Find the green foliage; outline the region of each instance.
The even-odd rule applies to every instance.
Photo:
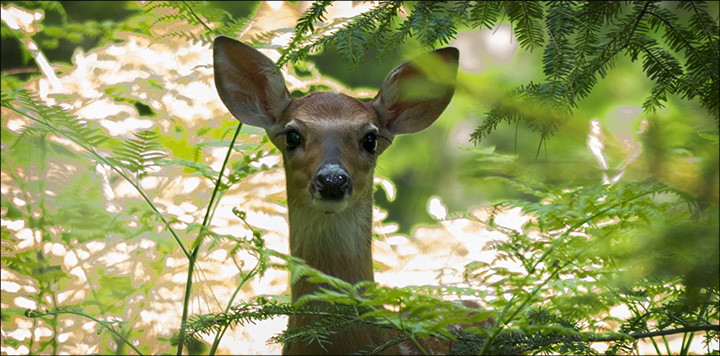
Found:
[[[597,355],[597,351],[591,348],[584,342],[579,327],[568,322],[553,314],[547,309],[531,310],[527,314],[528,325],[523,332],[509,332],[499,335],[495,340],[492,345],[487,348],[485,354],[492,355],[499,355],[522,354],[529,352],[552,354],[570,354]],[[474,335],[465,332],[458,336],[458,343],[451,349],[450,354],[459,355],[479,354],[487,341],[487,337]]]
[[[510,239],[495,246],[500,252],[499,259],[520,261],[527,272],[521,274],[495,269],[487,270],[489,266],[474,266],[471,275],[486,276],[501,274],[507,278],[496,285],[497,293],[508,292],[507,286],[518,286],[508,291],[515,296],[503,308],[503,314],[516,324],[524,321],[512,319],[523,313],[526,308],[540,301],[533,299],[538,295],[549,296],[550,305],[563,319],[595,328],[602,325],[597,317],[602,310],[620,304],[628,305],[636,316],[623,324],[621,332],[630,334],[649,331],[648,319],[658,319],[658,329],[696,325],[706,325],[708,331],[718,329],[714,322],[718,299],[718,262],[717,207],[702,212],[698,207],[695,198],[655,180],[614,186],[585,187],[570,191],[520,183],[524,191],[542,198],[541,204],[520,200],[507,202],[508,206],[518,206],[537,217],[524,227],[525,232],[537,229],[544,235],[538,240],[511,230],[503,229]],[[681,229],[692,229],[696,244],[683,244],[683,249],[673,251],[673,244],[663,240],[662,233],[668,234],[667,224]],[[701,266],[702,282],[694,288],[685,283],[695,272],[693,263]],[[691,303],[674,285],[680,282],[699,296]],[[668,303],[684,305],[684,310],[694,310],[690,313],[668,308]],[[630,340],[620,339],[610,346],[618,350]],[[523,287],[529,285],[535,286],[529,295]],[[591,341],[596,338],[589,333],[582,341]],[[667,270],[671,264],[676,270]]]
[[[147,175],[149,169],[156,165],[167,155],[161,150],[162,146],[159,141],[159,133],[156,131],[142,131],[134,134],[135,138],[123,141],[118,147],[114,149],[115,156],[112,161],[118,166],[126,169],[136,174],[137,179],[141,178]]]
[[[94,19],[82,20],[80,21],[68,15],[61,1],[16,1],[14,5],[30,11],[40,10],[48,17],[58,18],[43,24],[39,31],[30,35],[8,28],[5,22],[2,23],[1,33],[2,39],[13,38],[21,42],[23,38],[29,37],[37,42],[44,50],[54,50],[66,45],[63,41],[76,45],[88,42],[95,42],[101,45],[114,42],[114,34],[120,31],[140,31],[134,22],[142,20],[131,15],[127,21],[98,21]],[[22,51],[22,62],[27,63],[32,57],[28,51]],[[126,5],[128,13],[132,14],[138,8],[128,1]]]
[[[332,35],[326,35],[315,39],[316,33],[327,32],[329,28],[315,29],[316,24],[324,19],[325,9],[332,4],[332,1],[319,1],[312,4],[298,21],[295,27],[293,39],[277,62],[277,68],[288,62],[296,63],[305,59],[310,53],[319,49],[328,44],[331,44],[343,49],[340,51],[342,58],[352,65],[357,66],[361,58],[367,51],[370,46],[378,45],[389,28],[401,5],[400,1],[390,1],[382,3],[372,10],[359,16]],[[377,20],[381,21],[379,26]]]
[[[609,343],[611,354],[630,351],[635,339],[697,330],[706,332],[707,340],[716,340],[718,330],[719,274],[718,206],[703,211],[696,203],[696,198],[656,180],[612,186],[584,187],[572,190],[508,181],[543,199],[541,204],[523,200],[509,201],[496,206],[497,212],[507,206],[518,206],[535,217],[523,227],[523,231],[540,231],[534,236],[496,225],[494,212],[486,223],[508,237],[490,245],[499,252],[494,263],[475,263],[467,266],[466,278],[494,289],[494,293],[486,294],[473,289],[443,289],[435,287],[383,288],[370,283],[352,285],[308,267],[292,259],[287,260],[294,278],[306,278],[322,285],[320,292],[302,297],[297,304],[297,309],[289,309],[276,302],[245,303],[235,308],[235,313],[216,319],[206,316],[192,327],[199,333],[227,323],[242,323],[269,318],[274,314],[313,315],[318,319],[314,324],[289,329],[275,340],[279,342],[325,342],[338,326],[368,325],[403,332],[379,348],[364,351],[377,352],[391,344],[410,339],[432,337],[457,340],[452,352],[460,354],[507,354],[528,353],[597,354],[589,345],[600,340]],[[668,233],[667,224],[686,231],[691,230],[695,241],[681,249],[666,242],[660,232]],[[489,309],[472,309],[436,298],[449,293],[480,298],[488,303]],[[479,323],[493,315],[497,320],[492,327],[468,328],[459,333],[451,332],[450,324]],[[623,321],[602,314],[616,305],[627,305],[635,316]],[[525,271],[512,271],[494,264],[503,261],[519,261]],[[606,334],[606,323],[621,321],[619,333]],[[664,246],[657,254],[648,253],[650,246]],[[328,303],[331,307],[318,308],[318,302]],[[656,322],[655,332],[650,325],[651,320]]]
[[[29,309],[24,312],[25,316],[29,318],[41,318],[50,316],[67,315],[76,315],[95,321],[98,325],[96,333],[99,334],[106,332],[112,334],[118,341],[122,341],[126,345],[134,350],[138,355],[143,353],[137,348],[121,334],[125,322],[119,321],[105,321],[99,320],[90,315],[89,315],[84,312],[82,307],[56,307],[51,310],[44,312]]]
[[[188,28],[180,26],[174,28],[171,33],[163,34],[159,37],[176,36],[185,37],[195,40],[202,40],[207,42],[211,42],[215,35],[224,34],[232,35],[241,32],[248,22],[249,18],[237,18],[227,11],[218,7],[210,2],[202,1],[154,1],[145,7],[145,14],[151,14],[155,13],[157,9],[164,9],[166,14],[159,16],[145,27],[145,30],[149,32],[156,25],[160,23],[177,23],[177,20],[187,21],[192,26],[202,26],[204,30],[198,37],[197,33]],[[211,28],[208,24],[212,22],[220,25],[215,28]]]
[[[188,327],[193,333],[206,332],[223,325],[264,320],[277,315],[304,315],[317,317],[314,324],[291,328],[274,340],[285,344],[296,342],[326,342],[339,326],[350,328],[362,325],[371,325],[382,329],[403,331],[383,345],[362,352],[375,353],[390,345],[410,339],[432,337],[456,340],[452,354],[508,354],[527,353],[596,354],[589,344],[600,341],[608,342],[612,354],[631,351],[633,340],[691,329],[706,332],[708,340],[717,339],[719,260],[717,207],[702,212],[693,197],[657,180],[613,186],[588,187],[566,190],[509,181],[542,199],[543,204],[519,200],[496,205],[496,210],[508,206],[518,206],[537,217],[523,227],[525,231],[541,231],[535,238],[495,224],[493,214],[487,223],[508,237],[491,246],[499,252],[495,261],[520,261],[526,271],[518,273],[483,263],[468,264],[467,278],[495,288],[494,294],[481,293],[473,289],[450,289],[434,287],[385,288],[369,283],[352,285],[308,267],[293,258],[286,259],[294,279],[305,278],[322,285],[320,292],[302,297],[294,308],[263,297],[256,302],[240,303],[228,314],[197,317]],[[606,323],[615,319],[601,313],[616,305],[628,305],[634,316],[622,322],[619,334],[604,335]],[[495,311],[484,309],[469,309],[461,305],[444,301],[436,297],[447,293],[484,299]],[[695,241],[683,248],[664,242],[661,232],[673,231],[664,225],[672,225],[687,232],[689,228]],[[452,324],[479,323],[492,315],[500,318],[492,328],[467,328],[459,332],[448,328]],[[668,248],[638,260],[637,256],[651,250],[650,245]],[[655,320],[658,331],[653,331],[648,323]],[[488,278],[503,277],[492,283]],[[684,284],[686,289],[678,289],[678,283]],[[317,302],[330,304],[321,308]],[[502,299],[493,296],[510,295]]]
[[[98,129],[89,124],[85,124],[68,115],[65,111],[58,107],[50,107],[41,104],[37,104],[26,90],[20,90],[17,95],[17,99],[23,106],[26,111],[22,113],[36,120],[38,126],[23,132],[36,135],[39,134],[58,133],[67,137],[79,144],[85,147],[93,147],[101,145],[108,138]],[[16,144],[25,138],[22,134],[16,142]],[[37,115],[37,119],[31,115]]]
[[[477,220],[502,236],[487,245],[498,253],[492,262],[475,261],[465,266],[466,283],[485,289],[426,286],[387,289],[368,282],[353,285],[313,269],[297,259],[267,249],[262,232],[252,227],[246,213],[234,208],[233,213],[253,234],[242,238],[210,230],[217,203],[230,188],[266,167],[258,168],[268,139],[249,144],[252,131],[241,131],[241,127],[201,128],[193,134],[204,138],[175,150],[172,135],[187,135],[179,120],[172,134],[157,128],[135,132],[126,140],[113,139],[100,125],[75,117],[56,105],[48,105],[28,90],[14,90],[27,83],[3,73],[3,124],[11,114],[31,122],[16,135],[3,126],[2,174],[19,189],[23,204],[3,195],[3,219],[22,220],[45,241],[73,248],[90,241],[131,243],[145,238],[158,242],[159,256],[169,256],[178,248],[188,261],[182,325],[165,326],[178,331],[170,341],[179,351],[214,354],[227,328],[286,315],[315,316],[315,324],[290,328],[270,341],[279,343],[326,342],[338,327],[378,327],[391,335],[383,345],[370,345],[359,353],[375,354],[394,344],[432,338],[453,341],[453,354],[596,354],[591,343],[607,343],[609,354],[633,352],[638,340],[652,339],[658,354],[669,353],[655,339],[678,333],[684,336],[681,353],[686,353],[694,337],[702,335],[708,353],[718,353],[709,346],[718,341],[720,229],[717,201],[707,197],[697,197],[657,179],[578,187],[534,182],[511,157],[498,155],[486,148],[480,167],[468,168],[505,177],[497,179],[526,194],[526,198],[499,203],[486,221],[467,214],[461,218]],[[331,1],[315,1],[302,16],[277,66],[302,61],[314,52],[333,45],[350,67],[357,66],[368,51],[377,48],[380,59],[412,38],[427,47],[447,44],[462,28],[491,28],[508,20],[522,49],[542,51],[543,82],[520,85],[498,100],[472,136],[478,143],[503,122],[522,122],[546,139],[573,116],[573,112],[622,55],[638,61],[654,86],[642,107],[649,113],[664,106],[669,95],[697,101],[710,114],[718,117],[718,21],[702,2],[573,2],[457,1],[383,2],[355,17],[324,24]],[[84,301],[61,305],[58,290],[70,287],[72,274],[41,250],[14,251],[5,246],[21,244],[18,236],[3,228],[3,267],[36,282],[37,292],[28,294],[38,310],[3,309],[3,323],[23,317],[46,324],[53,335],[6,343],[36,353],[59,353],[60,316],[94,320],[105,347],[99,352],[124,352],[148,353],[147,344],[136,348],[132,341],[145,331],[132,328],[140,310],[130,305],[133,294],[148,295],[154,281],[137,281],[111,270],[90,271],[88,277],[96,286]],[[234,35],[246,27],[249,17],[235,17],[207,2],[150,2],[145,13],[121,22],[72,22],[59,2],[22,3],[27,7],[59,14],[62,24],[44,27],[39,45],[49,50],[65,37],[73,42],[95,37],[110,42],[117,31],[153,31],[158,24],[186,20],[190,27],[178,27],[156,37],[179,36],[208,42],[216,34]],[[229,256],[252,256],[238,268],[239,284],[221,313],[191,315],[189,309],[198,254],[204,240],[209,250],[230,242]],[[185,231],[177,231],[178,216],[161,213],[151,195],[159,192],[141,188],[140,181],[164,169],[178,169],[179,174],[200,177],[212,193],[202,204],[205,214],[202,223],[189,223]],[[270,269],[289,269],[294,280],[301,278],[320,284],[319,292],[291,305],[286,297],[263,296],[251,301],[235,301],[239,291]],[[101,167],[131,186],[140,198],[124,203],[119,213],[109,213],[103,206]],[[532,218],[519,230],[507,229],[496,218],[508,207],[519,207]],[[203,148],[227,147],[227,154],[219,171],[203,162]],[[103,88],[113,98],[152,111],[144,118],[157,119],[148,104],[118,95],[129,87]],[[163,258],[151,259],[140,250],[130,257],[158,272],[164,269]],[[470,308],[446,298],[481,300],[483,308]],[[697,134],[717,150],[717,132]],[[615,317],[609,312],[618,305],[629,310],[630,317]],[[2,24],[2,38],[24,38]],[[215,334],[209,349],[198,337],[205,332]],[[508,269],[503,262],[517,262],[521,270]],[[107,316],[129,315],[121,322]],[[152,80],[142,82],[165,90]]]
[[[546,139],[571,117],[580,100],[588,96],[600,78],[604,78],[620,55],[628,56],[633,61],[642,59],[644,73],[656,84],[643,104],[644,111],[653,112],[665,105],[668,95],[677,95],[684,99],[697,100],[720,125],[720,93],[719,81],[720,35],[717,16],[712,16],[704,2],[678,2],[675,9],[662,2],[632,2],[626,5],[620,2],[566,1],[539,2],[531,1],[466,1],[450,2],[422,1],[410,4],[398,1],[382,2],[372,9],[348,20],[339,31],[327,34],[337,23],[317,25],[332,1],[317,1],[311,6],[297,24],[294,37],[277,64],[300,61],[311,53],[329,46],[334,47],[351,68],[355,68],[370,48],[378,48],[377,58],[381,58],[411,37],[424,46],[444,45],[457,34],[459,26],[492,28],[501,21],[509,21],[520,47],[531,51],[544,46],[543,65],[545,81],[520,86],[510,91],[506,98],[497,102],[470,138],[477,143],[496,129],[499,123],[523,122]],[[409,8],[409,15],[399,24],[394,23],[404,5]]]
[[[70,247],[92,241],[107,241],[119,237],[128,241],[147,234],[159,225],[165,228],[188,257],[196,258],[203,237],[212,237],[211,249],[222,239],[234,241],[233,255],[244,249],[257,257],[257,265],[249,271],[240,271],[242,280],[235,293],[248,281],[265,271],[268,264],[267,250],[260,232],[251,228],[240,211],[236,214],[254,233],[251,241],[214,233],[208,230],[207,225],[221,196],[232,186],[253,173],[266,169],[255,164],[263,155],[260,145],[234,145],[242,126],[237,126],[232,143],[206,142],[200,146],[216,145],[229,147],[225,164],[233,165],[226,176],[221,176],[206,165],[180,159],[168,159],[169,147],[163,146],[159,130],[149,130],[133,133],[133,138],[126,140],[111,139],[108,134],[94,123],[78,119],[59,107],[45,105],[23,88],[13,96],[3,92],[3,109],[29,119],[33,123],[23,128],[8,148],[13,155],[2,154],[3,170],[9,172],[15,184],[22,188],[27,203],[22,210],[3,197],[2,206],[7,209],[6,218],[27,220],[28,227],[42,231],[43,241],[62,241]],[[185,233],[202,232],[187,248],[171,225],[175,218],[164,216],[139,184],[140,179],[172,164],[192,169],[189,174],[204,176],[216,184],[213,197],[208,206],[204,224],[190,224]],[[59,326],[55,316],[72,315],[90,319],[98,323],[98,335],[105,331],[118,345],[118,351],[127,346],[140,355],[143,351],[134,347],[128,337],[141,331],[129,329],[127,323],[107,322],[100,318],[105,313],[126,314],[122,304],[116,304],[138,293],[148,293],[153,284],[145,283],[140,286],[128,276],[119,276],[97,270],[95,282],[107,288],[92,292],[92,297],[76,305],[66,306],[48,305],[48,311],[27,310],[24,315],[30,318],[44,318],[53,328],[55,336]],[[2,256],[4,266],[24,276],[31,276],[39,282],[39,293],[33,296],[39,305],[47,304],[44,296],[57,294],[58,288],[68,287],[69,274],[39,251],[31,250]],[[129,202],[119,216],[108,213],[101,205],[104,199],[100,192],[102,184],[92,172],[92,167],[102,165],[108,167],[137,190],[146,205]],[[29,182],[14,172],[26,170],[39,162],[37,156],[24,157],[29,152],[40,152],[39,165],[41,179]],[[49,164],[62,163],[86,168],[74,174],[50,169]],[[54,337],[41,343],[39,351],[58,352],[58,341]],[[74,151],[47,138],[52,136],[68,140],[74,144]],[[124,222],[128,219],[140,223],[140,229],[129,229]],[[200,350],[203,346],[189,339],[188,350]],[[241,158],[230,161],[229,154],[236,151],[243,153]],[[3,240],[12,240],[10,232],[3,230]],[[163,266],[146,260],[152,268],[161,270]],[[48,200],[46,188],[58,191]],[[168,255],[173,246],[161,243]],[[57,225],[61,227],[59,236],[55,236]],[[213,347],[213,353],[220,339],[220,333]],[[26,150],[27,145],[33,146],[35,150]],[[43,213],[35,217],[38,209]],[[141,256],[135,256],[141,260],[148,259]],[[152,239],[164,240],[158,236]]]

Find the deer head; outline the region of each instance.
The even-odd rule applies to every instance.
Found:
[[[372,280],[371,232],[373,175],[378,156],[388,148],[396,135],[417,132],[430,126],[442,113],[453,96],[458,65],[459,51],[451,47],[438,49],[413,61],[400,64],[387,75],[377,96],[368,103],[344,94],[324,91],[315,92],[298,99],[291,97],[280,71],[273,71],[275,65],[270,59],[252,47],[227,37],[219,36],[214,41],[214,77],[219,96],[232,114],[243,123],[264,128],[271,141],[281,151],[286,175],[290,233],[290,248],[292,255],[305,259],[308,264],[326,273],[353,283],[364,280]],[[366,335],[340,335],[335,349],[330,352],[355,352],[370,341]],[[292,286],[292,300],[311,292],[317,287],[301,279]],[[313,353],[320,349],[291,349],[290,353]],[[308,320],[291,318],[290,324],[302,324]]]

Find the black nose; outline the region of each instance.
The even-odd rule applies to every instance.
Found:
[[[352,190],[352,180],[348,174],[343,168],[336,164],[327,164],[320,169],[315,175],[313,181],[314,187],[322,199],[331,200],[339,200],[350,194]]]

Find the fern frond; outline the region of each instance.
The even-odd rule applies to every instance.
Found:
[[[295,308],[289,304],[283,304],[265,297],[259,297],[255,302],[242,302],[234,305],[229,313],[214,315],[210,314],[206,315],[196,315],[189,318],[183,329],[188,336],[196,336],[200,334],[213,333],[219,331],[222,327],[236,324],[241,326],[246,324],[273,318],[279,315],[291,315],[296,314]],[[310,314],[314,309],[319,311],[317,307],[305,307]]]
[[[215,29],[215,33],[220,34],[227,34],[231,35],[243,32],[250,20],[249,15],[248,17],[236,18],[230,17],[230,20],[227,22],[220,22],[218,27]],[[259,41],[262,39],[257,39],[255,40]]]
[[[159,165],[166,156],[166,154],[162,149],[162,145],[159,141],[159,134],[158,129],[151,131],[142,131],[133,133],[135,138],[122,141],[119,146],[113,149],[116,156],[112,159],[113,162],[135,174],[139,179],[146,175],[152,167]]]
[[[327,8],[334,2],[330,0],[325,1],[315,1],[303,14],[298,20],[294,31],[296,37],[292,40],[294,41],[298,40],[308,34],[314,33],[316,24],[324,21]]]
[[[393,51],[397,50],[397,45],[405,42],[407,38],[412,37],[412,22],[409,16],[400,23],[394,31],[390,31],[386,38],[385,42],[380,44],[378,57],[380,58]]]
[[[565,2],[557,2],[549,4],[547,19],[547,27],[549,38],[549,42],[544,55],[544,60],[545,66],[544,71],[548,81],[554,82],[563,81],[569,74],[572,67],[574,55],[574,51],[569,41],[576,28],[575,13],[575,9],[569,4]]]
[[[671,50],[678,52],[683,51],[689,64],[687,68],[699,71],[706,75],[711,75],[712,73],[709,67],[696,47],[698,46],[696,35],[691,32],[680,23],[677,15],[669,10],[664,8],[658,8],[648,10],[649,17],[648,22],[651,28],[657,30],[664,28],[663,38]]]
[[[649,1],[624,3],[617,1],[593,2],[556,1],[545,3],[526,1],[504,2],[500,1],[452,2],[419,1],[412,4],[408,16],[396,25],[392,24],[403,5],[402,1],[383,2],[366,12],[349,19],[323,25],[324,9],[331,3],[319,0],[311,6],[295,28],[295,38],[283,52],[279,65],[304,59],[309,53],[333,45],[351,68],[356,68],[370,47],[378,47],[376,60],[380,60],[410,38],[415,38],[422,44],[430,47],[446,43],[457,35],[456,23],[492,28],[507,15],[520,46],[529,50],[544,46],[543,63],[545,82],[518,88],[507,95],[523,95],[525,100],[544,103],[551,115],[529,115],[514,112],[502,101],[492,109],[472,138],[476,143],[495,129],[499,122],[529,122],[546,140],[560,123],[571,116],[580,99],[587,97],[595,86],[613,68],[617,57],[626,54],[633,60],[642,57],[645,72],[656,84],[643,104],[644,111],[652,111],[662,106],[668,95],[676,94],[687,100],[698,99],[701,105],[716,117],[720,106],[720,97],[717,93],[720,61],[718,19],[708,15],[705,3],[690,1],[679,3],[677,8],[690,14],[684,17],[666,8],[665,4]],[[662,30],[662,44],[653,34]],[[333,33],[329,31],[343,22],[344,26]],[[601,37],[610,39],[601,43]],[[685,56],[681,62],[679,54]]]
[[[548,137],[563,123],[570,118],[571,112],[569,106],[563,101],[565,93],[560,90],[553,90],[548,83],[538,84],[532,82],[527,85],[522,85],[509,91],[486,115],[481,123],[471,135],[471,141],[477,143],[492,132],[499,123],[504,122],[510,123],[521,121],[532,129],[541,133],[543,139]]]
[[[22,109],[31,113],[29,116],[34,117],[42,127],[33,129],[32,132],[42,133],[53,132],[65,135],[74,140],[89,147],[96,147],[108,140],[107,134],[92,124],[69,115],[62,109],[56,106],[50,107],[36,102],[27,90],[19,90],[16,97],[18,101],[22,105]]]
[[[348,62],[351,68],[356,68],[359,63],[360,59],[367,51],[368,40],[367,37],[367,32],[359,29],[345,28],[340,30],[334,38],[334,40],[337,44],[338,51],[343,59]]]
[[[285,63],[298,61],[304,59],[310,52],[310,47],[306,44],[315,32],[315,27],[317,23],[324,21],[324,17],[328,7],[332,4],[332,0],[326,0],[322,1],[315,1],[303,14],[298,20],[295,27],[293,37],[290,42],[283,51],[282,55],[276,62],[276,68],[282,67]]]
[[[476,1],[474,2],[465,2],[473,4],[467,19],[466,21],[474,28],[480,27],[484,27],[488,29],[493,29],[497,22],[501,12],[505,8],[501,2],[493,1]]]
[[[179,19],[187,20],[192,25],[203,25],[207,31],[212,32],[206,22],[209,21],[221,21],[223,17],[227,14],[224,10],[208,6],[201,1],[179,1],[175,2],[165,2],[166,7],[177,10],[177,14],[166,15],[166,16],[160,18],[161,21],[171,21]],[[205,19],[201,19],[200,12]]]
[[[293,39],[283,52],[276,64],[277,68],[288,62],[294,63],[305,58],[311,53],[322,49],[329,45],[335,46],[340,54],[352,69],[357,67],[361,58],[366,54],[370,46],[376,46],[383,47],[387,42],[386,33],[391,31],[392,22],[397,15],[398,10],[402,5],[402,1],[389,1],[381,3],[369,11],[349,19],[326,24],[319,29],[310,29],[310,22],[316,25],[317,21],[324,19],[325,8],[330,5],[331,1],[318,1],[313,4],[298,21]],[[343,21],[345,25],[331,34],[323,34],[339,26]],[[381,56],[386,53],[382,50],[377,56]]]
[[[415,6],[413,13],[408,19],[411,23],[411,27],[416,38],[423,44],[432,47],[438,42],[441,44],[447,44],[451,38],[454,38],[457,32],[452,16],[448,13],[446,4],[435,1],[420,1]]]
[[[691,13],[690,24],[690,32],[698,34],[703,34],[712,52],[716,57],[720,57],[720,47],[718,44],[718,32],[719,34],[718,18],[713,19],[707,12],[705,2],[693,1],[683,1],[678,3],[678,8],[683,9]]]
[[[511,23],[515,26],[515,34],[521,47],[525,48],[531,51],[536,48],[541,47],[544,41],[542,22],[544,14],[542,4],[534,1],[513,1],[508,3],[507,10]]]
[[[158,17],[145,28],[148,32],[154,26],[161,22],[168,23],[172,23],[182,19],[192,26],[202,25],[205,31],[198,35],[181,27],[168,33],[161,35],[160,37],[176,36],[188,38],[195,41],[211,42],[214,35],[221,34],[233,34],[239,32],[246,24],[250,17],[241,18],[237,19],[223,9],[219,8],[212,4],[204,1],[156,1],[150,3],[145,9],[146,14],[157,9],[167,9],[168,13]],[[219,25],[215,29],[211,28],[210,23],[216,23]]]
[[[576,9],[576,23],[577,33],[574,40],[575,46],[575,53],[574,64],[570,72],[567,77],[568,91],[567,99],[570,106],[576,107],[578,98],[586,97],[590,92],[591,89],[597,82],[596,76],[589,69],[587,65],[591,58],[598,56],[603,49],[600,45],[599,34],[604,22],[611,17],[605,13],[616,11],[620,8],[618,2],[585,2]]]
[[[585,51],[582,56],[583,61],[578,64],[570,77],[570,91],[567,96],[569,103],[574,106],[578,99],[588,95],[597,82],[597,74],[603,79],[607,75],[607,71],[613,67],[615,57],[625,49],[637,32],[646,32],[647,28],[642,21],[651,3],[647,2],[643,4],[635,4],[634,11],[621,19],[617,26],[609,30],[605,37],[612,39],[595,50],[596,36],[586,32],[593,31],[597,28],[597,16],[594,21],[588,17],[605,12],[609,16],[619,11],[614,7],[604,7],[598,8],[587,6],[579,13],[585,14],[583,19],[591,21],[595,25],[586,27],[584,36],[586,43]],[[598,54],[587,56],[588,52]]]

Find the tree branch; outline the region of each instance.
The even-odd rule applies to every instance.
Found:
[[[596,57],[589,67],[591,68],[586,73],[587,76],[593,76],[605,66],[612,59],[629,45],[636,30],[651,4],[651,2],[647,2],[641,11],[639,12],[630,29],[626,31],[627,35],[626,34],[627,39],[624,44],[622,44],[618,48],[615,42],[619,37],[614,37],[604,46],[604,50]],[[567,97],[569,102],[573,103],[581,89],[577,88],[574,85],[572,90]],[[615,53],[610,54],[613,50]]]
[[[689,332],[706,331],[720,331],[720,325],[707,324],[705,325],[694,325],[676,329],[670,329],[648,332],[644,332],[625,335],[611,336],[607,337],[591,338],[588,339],[589,342],[599,342],[616,341],[628,339],[639,339],[660,336],[685,333]]]
[[[647,15],[648,14],[656,18],[664,24],[668,30],[670,30],[683,40],[684,47],[690,51],[697,59],[699,63],[703,66],[706,72],[711,76],[713,72],[706,64],[703,58],[682,33],[671,24],[668,20],[659,14],[652,11],[647,11]],[[712,43],[711,39],[710,41],[711,45]]]
[[[690,332],[705,331],[716,331],[720,330],[720,325],[707,324],[705,325],[696,325],[675,329],[668,329],[649,332],[645,332],[630,334],[621,334],[604,337],[591,337],[585,340],[586,343],[601,342],[609,342],[634,339],[634,340],[666,335],[681,334]],[[561,337],[545,341],[540,344],[529,345],[516,350],[520,353],[524,353],[529,352],[543,346],[548,346],[570,341],[583,341],[582,337],[576,336],[570,337]]]
[[[710,44],[710,45],[715,53],[718,53],[718,50],[713,42],[713,36],[710,34],[709,29],[712,24],[708,24],[707,26],[703,26],[706,35]],[[697,7],[694,1],[691,1],[690,3],[694,12],[700,21],[704,24],[701,17]]]

